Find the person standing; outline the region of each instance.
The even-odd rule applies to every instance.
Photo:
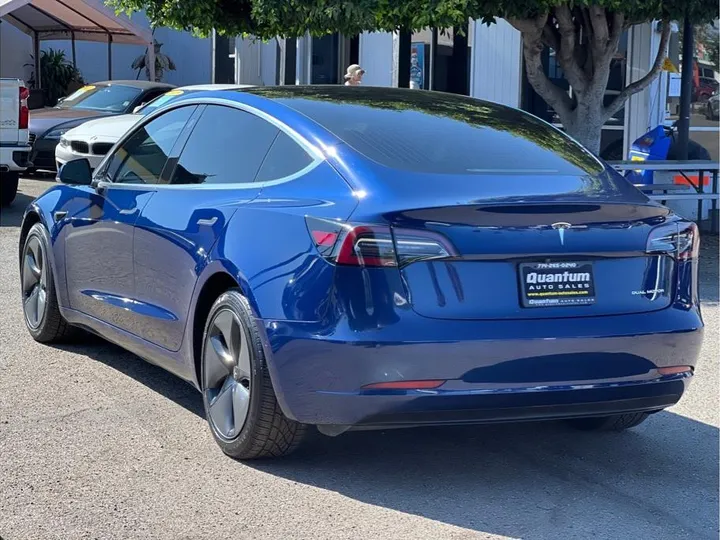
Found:
[[[359,64],[353,64],[347,67],[346,73],[344,77],[346,86],[358,86],[362,83],[362,78],[365,72]]]

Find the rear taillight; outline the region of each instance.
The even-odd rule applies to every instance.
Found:
[[[689,260],[697,257],[699,252],[699,234],[697,226],[691,222],[681,222],[664,225],[656,228],[651,231],[647,244],[647,252],[653,254],[658,254],[662,253],[675,256],[679,260]]]
[[[335,262],[339,265],[375,267],[398,266],[391,231],[388,227],[357,226],[349,229],[340,243]]]
[[[28,129],[29,121],[29,111],[28,106],[29,90],[25,87],[20,86],[19,91],[19,116],[18,121],[19,129]]]
[[[338,265],[372,267],[401,267],[416,261],[451,257],[458,255],[451,243],[442,235],[427,231],[391,228],[387,226],[367,225],[351,225],[333,221],[317,219],[308,217],[306,220],[310,234],[319,253],[328,260]]]

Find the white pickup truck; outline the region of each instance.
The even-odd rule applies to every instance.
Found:
[[[31,151],[28,128],[29,114],[27,100],[29,96],[29,91],[22,80],[4,78],[0,80],[0,205],[5,206],[11,204],[15,198],[17,192],[19,176],[29,165],[28,161]]]

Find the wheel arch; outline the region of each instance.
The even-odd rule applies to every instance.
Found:
[[[29,207],[24,216],[22,221],[18,247],[18,260],[21,262],[24,245],[28,234],[33,225],[37,223],[42,223],[42,221],[39,213],[33,206]]]
[[[196,388],[201,388],[201,380],[200,376],[203,333],[211,307],[217,298],[226,291],[235,288],[239,289],[241,293],[248,301],[253,311],[253,315],[257,317],[257,306],[248,284],[242,275],[234,268],[229,268],[226,264],[216,261],[206,268],[202,278],[199,283],[198,291],[191,312],[192,318],[189,322],[189,337],[191,341],[190,353],[192,357]]]

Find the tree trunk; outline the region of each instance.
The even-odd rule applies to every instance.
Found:
[[[558,114],[567,134],[579,142],[596,155],[600,155],[601,145],[602,127],[607,120],[604,104],[604,96],[609,70],[600,68],[595,71],[595,77],[588,81],[582,92],[574,91],[574,97],[577,105],[571,110],[558,110]]]
[[[659,48],[653,65],[646,75],[625,87],[608,105],[603,102],[610,74],[610,67],[619,45],[622,33],[626,27],[625,15],[592,4],[586,7],[562,5],[555,6],[546,13],[542,13],[531,19],[507,19],[523,35],[523,51],[528,79],[535,90],[558,115],[567,133],[592,152],[600,155],[602,128],[606,121],[620,110],[630,96],[646,88],[660,73],[670,33],[670,22],[664,20]],[[542,52],[547,48],[554,50],[556,59],[572,89],[572,95],[555,84],[547,77],[541,59]]]
[[[582,107],[578,107],[572,111],[568,113],[566,118],[560,115],[561,122],[565,128],[566,133],[595,154],[599,156],[601,149],[601,144],[602,128],[604,124],[603,111],[602,113],[603,104],[602,99],[595,103],[584,102]]]

